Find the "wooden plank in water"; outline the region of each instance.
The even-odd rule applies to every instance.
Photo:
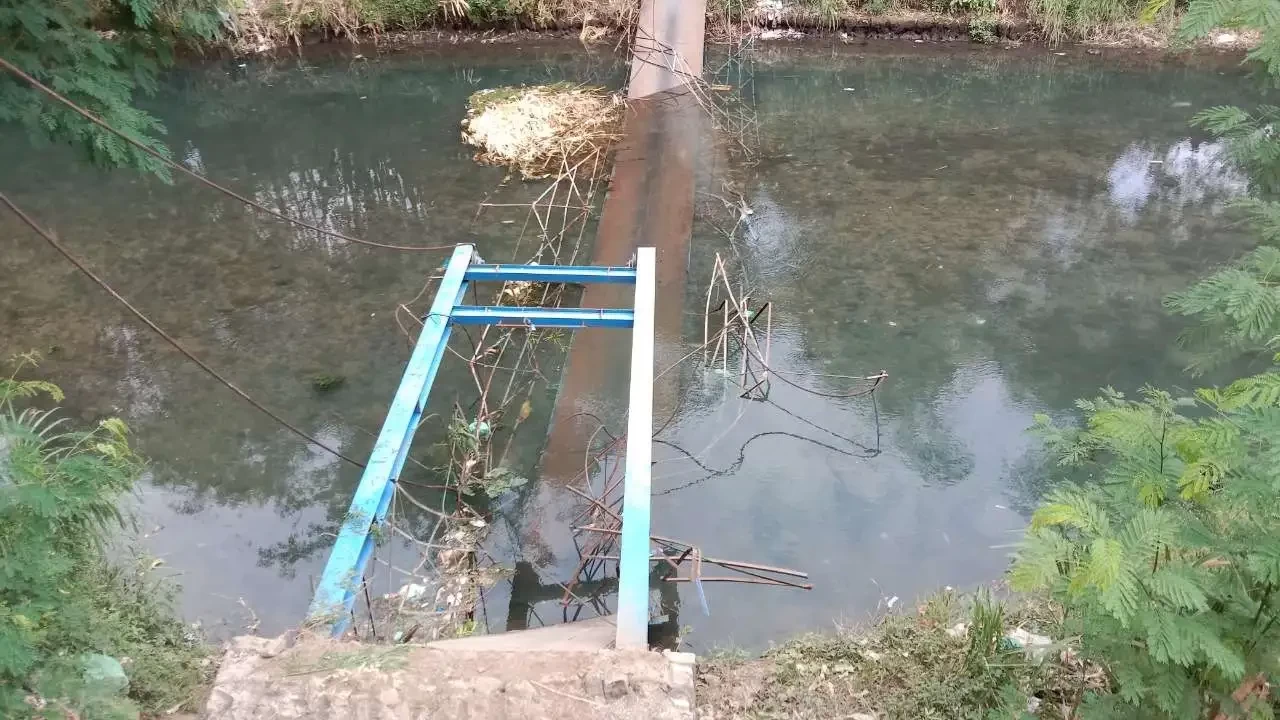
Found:
[[[700,78],[703,67],[706,0],[643,0],[640,7],[628,89],[628,98],[637,99],[680,89],[688,75]]]

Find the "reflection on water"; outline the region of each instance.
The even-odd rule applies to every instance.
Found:
[[[810,592],[748,586],[708,585],[711,616],[703,616],[695,593],[683,586],[681,623],[693,625],[692,643],[699,652],[721,645],[761,646],[792,632],[827,628],[834,619],[860,620],[895,595],[909,605],[921,592],[997,579],[1043,483],[1035,442],[1025,432],[1037,412],[1070,418],[1074,399],[1109,384],[1130,393],[1144,383],[1187,384],[1174,343],[1180,325],[1161,310],[1160,299],[1246,246],[1222,216],[1227,203],[1247,188],[1219,145],[1190,135],[1186,120],[1198,107],[1249,100],[1249,81],[1216,67],[1128,66],[1033,55],[1010,59],[988,54],[898,57],[828,52],[819,65],[804,51],[773,56],[755,75],[766,153],[761,166],[736,179],[754,212],[742,252],[751,282],[775,300],[774,359],[810,389],[836,396],[848,387],[816,374],[863,375],[883,368],[891,374],[875,401],[821,397],[775,381],[770,398],[789,411],[743,401],[695,368],[681,378],[687,404],[662,438],[694,454],[710,469],[728,468],[745,452],[742,467],[714,475],[662,444],[655,447],[655,532],[701,544],[708,554],[809,570],[816,588]],[[714,252],[734,253],[707,223],[700,224],[691,261],[690,296],[701,296]],[[884,451],[870,458],[794,416]],[[691,309],[687,337],[701,337],[700,311]]]
[[[50,226],[114,286],[198,355],[298,426],[351,457],[366,457],[409,352],[394,313],[396,304],[416,297],[442,254],[399,254],[359,247],[277,222],[180,177],[172,187],[125,172],[100,173],[59,148],[32,149],[21,135],[0,138],[4,190]],[[85,422],[113,412],[129,422],[152,470],[138,500],[148,548],[180,574],[185,612],[221,633],[237,630],[254,610],[267,633],[299,622],[359,473],[269,421],[187,363],[77,275],[7,215],[0,215],[0,334],[8,351],[38,349],[48,356],[43,371],[67,390],[70,412]],[[175,158],[267,206],[331,230],[392,244],[425,246],[475,241],[485,256],[509,257],[516,233],[494,213],[476,220],[477,205],[489,193],[498,201],[525,202],[534,187],[500,186],[502,171],[477,166],[457,136],[467,97],[479,87],[568,79],[616,84],[621,77],[615,58],[561,45],[528,49],[513,58],[511,47],[452,49],[447,53],[374,56],[375,48],[343,49],[270,63],[216,63],[179,72],[151,103],[168,128]],[[446,362],[437,386],[437,401],[472,383],[461,364]],[[434,464],[433,428],[425,428],[414,447],[418,460]],[[346,377],[340,389],[314,391],[310,378],[320,374]],[[512,454],[531,466],[540,433]],[[528,424],[544,423],[550,403],[540,403]]]
[[[702,468],[668,445],[655,446],[655,532],[698,543],[711,555],[807,569],[817,587],[811,593],[746,586],[708,585],[709,618],[687,586],[680,589],[695,648],[763,645],[788,633],[861,617],[887,598],[995,579],[1041,485],[1034,442],[1023,433],[1037,411],[1070,417],[1073,399],[1106,384],[1131,392],[1142,383],[1185,384],[1172,343],[1180,324],[1160,311],[1160,298],[1242,249],[1246,241],[1223,222],[1224,204],[1245,188],[1217,145],[1189,134],[1185,120],[1199,107],[1248,101],[1249,83],[1231,67],[1148,66],[1027,54],[865,55],[809,47],[763,55],[755,77],[764,146],[760,166],[734,176],[753,213],[740,248],[755,295],[775,300],[774,360],[802,386],[828,396],[847,390],[834,376],[890,372],[877,401],[825,397],[775,381],[770,405],[741,401],[715,377],[689,366],[671,374],[680,403],[660,439],[698,456]],[[168,186],[125,173],[100,174],[58,150],[34,151],[8,137],[0,145],[5,189],[180,340],[255,396],[344,453],[365,457],[408,353],[392,309],[418,294],[440,256],[401,255],[356,247],[272,221],[187,182]],[[130,422],[153,470],[138,500],[151,549],[183,576],[185,610],[209,625],[236,624],[251,606],[269,633],[298,621],[358,473],[271,423],[175,356],[5,217],[1,217],[0,327],[7,348],[48,352],[47,374],[67,388],[72,414],[85,420],[116,412]],[[270,206],[326,228],[399,245],[475,241],[486,258],[510,255],[515,229],[495,219],[475,219],[476,202],[501,184],[501,171],[477,167],[456,137],[466,98],[477,87],[558,78],[618,80],[614,59],[554,48],[512,54],[507,48],[355,60],[348,53],[261,65],[215,65],[180,73],[155,102],[179,159]],[[537,499],[534,487],[504,503],[490,552],[520,563],[516,593],[499,586],[486,604],[490,626],[535,624],[560,618],[557,598],[577,559],[559,540],[577,501]],[[702,298],[714,251],[733,252],[702,217],[696,222],[687,297]],[[447,392],[471,383],[459,365],[446,363],[436,387]],[[701,190],[721,194],[720,162],[708,154]],[[310,387],[314,374],[345,375],[346,384],[325,394]],[[700,307],[686,312],[686,338],[701,337]],[[510,203],[535,190],[516,184],[495,191]],[[540,436],[514,452],[532,469]],[[436,450],[425,435],[414,447],[429,466]],[[528,424],[546,423],[550,402],[538,401]]]
[[[1212,212],[1221,210],[1225,200],[1241,195],[1247,190],[1247,178],[1227,158],[1225,145],[1220,142],[1194,142],[1189,139],[1183,139],[1164,148],[1138,143],[1131,144],[1116,160],[1108,174],[1111,203],[1124,213],[1130,222],[1137,222],[1142,211],[1152,202],[1163,202],[1178,210],[1190,204],[1205,205]]]

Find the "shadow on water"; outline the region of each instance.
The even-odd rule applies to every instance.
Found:
[[[791,373],[864,374],[884,368],[892,377],[878,394],[879,426],[867,400],[822,397],[776,382],[771,397],[780,407],[739,402],[719,379],[690,366],[678,371],[678,413],[659,438],[696,456],[704,469],[670,446],[655,446],[654,531],[700,544],[711,555],[807,569],[817,588],[811,592],[740,586],[709,586],[709,618],[684,585],[681,624],[693,624],[696,649],[731,643],[750,647],[873,609],[887,598],[995,579],[1041,485],[1035,445],[1023,432],[1037,411],[1069,418],[1073,399],[1108,383],[1131,393],[1141,384],[1187,385],[1173,341],[1181,325],[1160,310],[1159,299],[1245,247],[1247,240],[1223,221],[1225,203],[1245,187],[1216,146],[1188,133],[1186,119],[1199,107],[1249,100],[1250,83],[1232,67],[1116,63],[1039,54],[865,54],[809,47],[761,52],[754,76],[763,147],[760,165],[732,176],[754,212],[740,247],[754,295],[775,301],[774,360]],[[90,170],[62,149],[30,150],[19,137],[0,143],[5,190],[188,347],[300,426],[355,457],[366,456],[408,353],[392,310],[418,293],[441,259],[353,248],[275,223],[193,185]],[[185,612],[208,625],[239,625],[241,597],[271,633],[298,622],[358,475],[255,413],[161,345],[6,216],[1,218],[0,328],[8,350],[40,349],[50,357],[44,371],[68,390],[70,413],[86,420],[119,413],[131,424],[153,470],[139,497],[149,548],[183,576]],[[402,245],[475,241],[486,258],[510,255],[517,230],[496,216],[475,217],[483,196],[518,203],[540,188],[502,182],[502,171],[475,166],[456,134],[468,94],[481,87],[567,78],[618,84],[626,70],[612,58],[563,48],[450,48],[447,54],[378,55],[364,45],[304,60],[214,65],[180,71],[153,103],[178,158],[268,205],[344,232]],[[528,493],[505,501],[493,552],[518,564],[514,627],[560,616],[552,581],[566,579],[577,558],[553,551]],[[704,218],[695,221],[686,297],[703,297],[714,251],[732,252]],[[698,189],[720,193],[725,170],[708,151]],[[460,364],[446,363],[436,389],[447,394],[471,383]],[[428,467],[439,463],[438,436],[420,435],[414,452]],[[516,452],[532,471],[543,434],[531,431]],[[319,393],[310,380],[320,374],[345,376],[340,388]],[[505,617],[512,588],[500,587],[487,612]],[[685,311],[686,338],[702,337],[699,308]],[[806,387],[839,395],[839,382],[802,375]],[[530,426],[547,426],[550,399],[535,403]],[[795,420],[797,414],[854,442],[843,443]],[[874,458],[840,453],[876,443]]]

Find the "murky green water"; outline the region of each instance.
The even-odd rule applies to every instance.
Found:
[[[889,371],[877,401],[823,397],[775,381],[770,405],[738,401],[715,376],[681,368],[673,423],[659,437],[697,456],[711,475],[668,446],[656,446],[654,531],[700,543],[706,554],[804,569],[812,573],[813,591],[707,584],[708,618],[686,587],[680,618],[698,651],[725,644],[759,645],[946,585],[964,586],[997,578],[1040,485],[1034,442],[1023,433],[1036,411],[1069,416],[1073,399],[1106,384],[1131,392],[1144,382],[1187,385],[1173,341],[1181,325],[1160,311],[1159,299],[1245,247],[1245,239],[1222,221],[1224,203],[1245,188],[1216,147],[1189,133],[1185,121],[1198,107],[1252,99],[1252,85],[1230,62],[1163,65],[1037,53],[900,54],[812,47],[761,53],[753,78],[762,138],[760,164],[731,174],[753,210],[749,238],[738,243],[756,296],[775,301],[773,359],[798,385],[837,397],[847,386],[810,373],[857,375]],[[366,456],[407,354],[394,306],[415,296],[440,259],[354,248],[254,215],[203,188],[88,170],[61,149],[35,151],[11,134],[0,145],[3,188],[195,352],[304,428],[358,458]],[[213,628],[238,629],[252,608],[268,633],[298,622],[359,474],[258,415],[158,342],[8,217],[1,217],[0,329],[6,350],[43,349],[47,374],[68,389],[70,412],[86,420],[115,412],[130,422],[154,469],[140,496],[146,545],[182,577],[185,611]],[[381,57],[362,47],[269,65],[225,63],[182,72],[155,102],[178,158],[271,206],[364,238],[403,244],[477,243],[486,257],[510,256],[518,226],[475,210],[485,194],[514,203],[534,188],[500,184],[503,172],[476,166],[456,135],[466,98],[477,87],[560,78],[618,81],[614,59],[567,48],[468,48]],[[701,338],[700,302],[714,252],[733,253],[705,216],[697,222],[690,262],[688,336]],[[565,578],[577,560],[528,541],[546,528],[522,518],[518,501],[495,552],[531,547],[544,582]],[[700,189],[721,194],[727,165],[708,149]],[[343,374],[345,385],[324,394],[310,387],[313,374]],[[486,608],[498,630],[510,592],[499,587]],[[461,366],[447,364],[438,388],[465,385]],[[532,466],[541,434],[534,432],[519,453]],[[539,402],[530,424],[545,423],[549,403]]]
[[[774,406],[727,399],[715,381],[685,375],[709,402],[685,411],[667,439],[694,453],[716,440],[701,462],[714,469],[729,468],[746,448],[742,469],[713,477],[669,448],[655,472],[658,491],[697,483],[654,499],[655,531],[701,543],[708,554],[809,570],[816,588],[810,592],[752,586],[707,586],[712,615],[706,618],[686,591],[680,621],[694,626],[694,646],[760,645],[794,631],[823,628],[948,585],[961,587],[998,578],[1042,484],[1034,442],[1025,432],[1036,412],[1070,417],[1073,400],[1106,384],[1131,393],[1145,383],[1187,386],[1173,342],[1182,325],[1162,312],[1159,299],[1242,249],[1244,240],[1223,221],[1223,204],[1246,187],[1216,146],[1190,134],[1188,114],[1208,105],[1249,101],[1251,84],[1228,67],[1154,66],[1040,53],[1017,58],[986,52],[927,58],[844,53],[826,54],[787,52],[767,55],[754,74],[765,160],[736,179],[753,210],[748,240],[739,244],[752,283],[775,301],[774,357],[793,373],[890,374],[876,400],[819,397],[775,380],[770,398],[780,407],[844,437],[812,428]],[[700,299],[710,274],[710,248],[734,256],[706,223],[694,251],[689,294]],[[818,392],[839,395],[851,387],[846,381],[792,374],[789,379]],[[834,447],[778,436],[752,437],[777,431],[797,433]]]
[[[405,254],[355,247],[254,214],[240,204],[180,178],[172,187],[128,173],[94,171],[60,148],[33,150],[20,134],[0,140],[2,186],[18,204],[56,229],[63,241],[181,342],[260,401],[353,458],[366,459],[410,349],[393,311],[416,297],[446,254]],[[48,356],[43,371],[67,390],[69,411],[87,421],[113,412],[128,421],[153,470],[140,496],[145,545],[181,577],[185,611],[219,633],[237,631],[256,616],[267,633],[299,623],[360,472],[307,445],[229,393],[138,324],[6,213],[0,216],[0,337],[7,352],[37,348]],[[365,45],[270,64],[225,62],[184,71],[150,105],[165,122],[176,158],[263,203],[333,230],[396,245],[437,245],[474,241],[488,257],[511,258],[524,212],[491,210],[476,218],[480,201],[525,202],[541,187],[501,186],[503,171],[476,165],[458,137],[467,97],[480,87],[574,79],[617,84],[625,72],[612,55],[589,55],[565,45],[526,49],[473,47],[438,53],[377,56],[373,46]],[[446,362],[436,388],[447,413],[454,389],[472,386],[463,364]],[[337,390],[317,393],[310,380],[321,373],[347,378]],[[545,424],[550,403],[538,403],[529,425]],[[541,433],[531,431],[526,464],[534,462]],[[433,438],[428,432],[414,446],[425,461]]]

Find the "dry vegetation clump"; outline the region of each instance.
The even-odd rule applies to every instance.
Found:
[[[477,161],[516,169],[527,179],[558,176],[570,171],[593,174],[606,172],[607,164],[598,161],[618,139],[625,106],[620,96],[600,88],[563,84],[544,86],[494,88],[478,92],[471,97],[461,136],[465,142],[478,148]]]
[[[1061,638],[1061,608],[1041,597],[1015,597],[1000,603],[981,593],[971,598],[946,591],[925,600],[912,612],[885,615],[866,626],[795,638],[754,660],[739,653],[713,653],[699,660],[699,717],[705,720],[760,718],[874,718],[878,720],[939,720],[1009,718],[1048,720],[1076,717],[1078,708],[1088,694],[1112,692],[1104,668],[1081,659],[1072,638]],[[1026,629],[1059,639],[1036,655],[1012,639]]]
[[[708,33],[713,40],[730,41],[762,28],[800,28],[808,30],[862,29],[896,35],[927,29],[945,35],[962,36],[969,27],[969,37],[978,42],[994,42],[1013,28],[1022,40],[1069,41],[1100,45],[1168,47],[1184,14],[1183,3],[1166,3],[1150,18],[1143,13],[1151,4],[1141,0],[707,0]],[[230,29],[230,43],[239,52],[266,52],[287,44],[300,44],[309,36],[344,37],[355,41],[388,33],[462,30],[493,31],[578,29],[585,45],[619,35],[629,37],[638,23],[640,0],[226,0],[224,24]],[[1213,47],[1250,48],[1258,41],[1241,38],[1228,43],[1210,42]]]
[[[301,44],[306,34],[318,33],[358,40],[366,34],[376,36],[384,32],[458,28],[497,29],[537,29],[581,27],[587,40],[593,41],[619,30],[627,30],[635,25],[640,0],[226,0],[225,15],[232,46],[240,52],[266,52],[286,44]]]

